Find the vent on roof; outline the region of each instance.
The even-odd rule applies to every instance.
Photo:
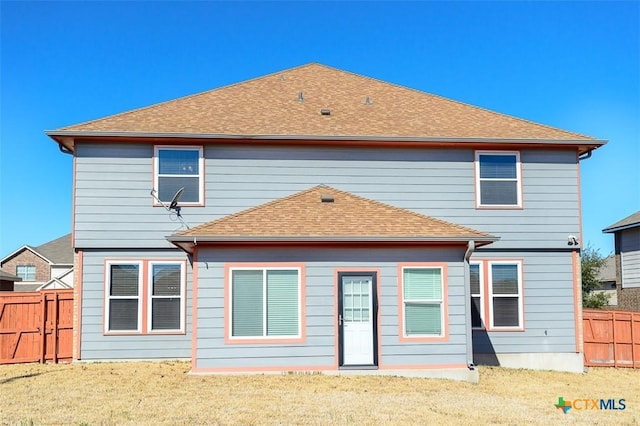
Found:
[[[298,94],[298,102],[303,102],[304,100],[303,93],[301,90]]]
[[[321,197],[321,202],[324,203],[333,203],[334,201],[334,199],[333,195],[329,194],[322,194]]]
[[[327,116],[331,114],[331,113],[330,109],[324,108],[320,110],[321,114],[322,115],[323,115]]]
[[[372,103],[369,96],[368,95],[365,99],[365,100],[364,104],[367,105],[371,105]]]

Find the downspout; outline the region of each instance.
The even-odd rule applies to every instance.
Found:
[[[469,261],[471,256],[475,250],[475,240],[470,240],[464,255],[464,283],[465,305],[466,318],[471,320],[471,300],[470,277],[470,270]],[[471,370],[475,369],[473,358],[473,356],[472,325],[469,323],[466,328],[466,355],[468,368]]]
[[[583,154],[585,156],[578,156],[578,160],[584,160],[589,159],[592,155],[592,151],[594,150],[590,150]]]

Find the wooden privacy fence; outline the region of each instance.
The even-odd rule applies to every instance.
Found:
[[[604,366],[640,368],[640,312],[589,310],[585,309],[583,313],[584,345],[585,366]]]
[[[73,289],[47,290],[39,292],[0,292],[0,364],[35,362],[70,362],[72,358],[73,330]]]

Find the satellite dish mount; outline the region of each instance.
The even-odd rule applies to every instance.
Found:
[[[184,190],[184,186],[176,192],[171,201],[168,205],[164,202],[158,198],[156,190],[154,189],[151,190],[151,196],[169,212],[174,213],[180,222],[189,230],[189,227],[182,218],[181,213],[181,208],[178,204]]]

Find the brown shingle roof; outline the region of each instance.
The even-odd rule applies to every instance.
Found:
[[[222,218],[175,234],[167,239],[173,242],[190,242],[196,237],[198,243],[206,241],[379,241],[462,242],[470,240],[487,243],[497,240],[494,236],[465,227],[372,200],[333,188],[321,185]],[[329,200],[323,202],[323,197]]]
[[[586,136],[535,123],[423,92],[318,64],[313,63],[258,78],[104,118],[47,132],[53,139],[94,133],[121,135],[161,134],[170,136],[189,135],[243,137],[293,137],[378,138],[508,139],[521,140],[585,141],[587,145],[600,146],[602,142]],[[329,109],[330,115],[321,115],[321,109]]]

